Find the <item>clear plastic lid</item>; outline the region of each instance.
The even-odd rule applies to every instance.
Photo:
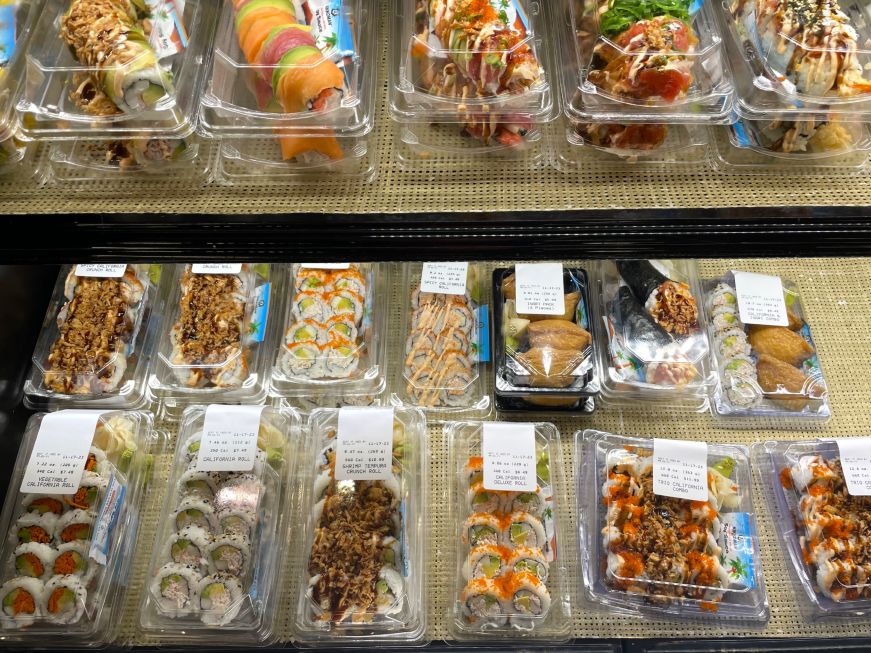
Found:
[[[119,616],[139,524],[139,511],[154,455],[161,453],[166,438],[152,430],[151,413],[115,411],[81,417],[90,411],[67,411],[50,413],[55,433],[67,426],[62,421],[69,418],[77,429],[85,428],[89,418],[95,427],[75,494],[25,493],[19,492],[46,413],[35,415],[28,421],[0,519],[5,536],[0,549],[2,563],[0,633],[3,644],[38,648],[63,640],[65,647],[93,647],[113,641],[120,621]],[[55,457],[56,470],[71,465],[65,461],[78,455],[70,450],[66,458]],[[40,463],[40,474],[52,473],[43,466],[52,463]]]
[[[167,313],[158,347],[158,355],[150,379],[150,387],[158,398],[170,398],[176,403],[255,401],[265,399],[267,379],[272,360],[272,337],[276,329],[270,316],[272,265],[244,263],[240,264],[178,264],[172,272],[166,301]]]
[[[157,286],[161,273],[161,266],[113,264],[66,265],[59,275],[33,355],[30,375],[25,383],[25,401],[29,407],[99,407],[140,408],[146,400],[145,384],[154,343],[154,331],[160,323],[161,303]]]
[[[285,396],[306,396],[310,394],[343,392],[362,393],[378,389],[384,382],[386,349],[385,342],[387,309],[381,303],[389,286],[389,268],[386,264],[370,263],[342,263],[338,269],[321,268],[314,264],[294,264],[287,269],[283,334],[272,373],[271,392]]]
[[[614,397],[655,400],[678,404],[688,402],[697,408],[704,405],[708,387],[714,380],[708,361],[709,346],[700,311],[701,294],[696,263],[686,260],[618,260],[602,262],[599,267],[598,311],[604,324],[605,346],[600,348],[604,371],[603,386],[606,393]]]
[[[35,25],[42,9],[43,0],[18,0],[0,5],[0,22],[2,26],[0,33],[0,43],[2,50],[0,57],[0,142],[10,139],[16,130],[16,118],[14,110],[22,84],[26,53]],[[10,153],[4,142],[0,152]]]
[[[573,553],[562,528],[566,521],[561,515],[564,498],[560,436],[555,426],[548,423],[534,423],[536,488],[531,493],[489,489],[484,485],[483,422],[448,422],[444,428],[449,448],[449,522],[455,530],[454,561],[455,582],[450,611],[451,639],[487,641],[509,639],[567,641],[571,633],[570,592],[566,559]]]
[[[593,156],[599,160],[635,164],[699,165],[707,160],[708,138],[707,129],[702,126],[658,123],[627,123],[583,122],[571,120],[566,124],[565,139],[568,145],[559,151],[559,165],[565,168],[581,165],[585,156]]]
[[[866,617],[871,606],[871,586],[867,585],[868,532],[864,527],[869,504],[868,496],[855,496],[848,491],[837,443],[831,440],[807,440],[803,441],[769,441],[755,444],[752,449],[754,463],[782,546],[787,557],[801,611],[808,620],[830,617]]]
[[[564,50],[575,54],[563,66],[566,114],[581,121],[630,122],[667,122],[716,124],[727,122],[733,99],[733,85],[715,15],[709,3],[698,6],[686,0],[639,5],[628,0],[563,0],[558,22]]]
[[[577,492],[580,498],[579,541],[584,590],[591,600],[616,610],[633,613],[652,613],[679,618],[719,618],[767,623],[769,608],[763,582],[755,515],[752,503],[750,463],[746,448],[734,445],[709,445],[707,461],[707,501],[693,501],[654,494],[653,440],[588,430],[575,434],[576,451],[584,453],[576,457]]]
[[[331,127],[340,135],[364,135],[372,129],[374,118],[374,100],[378,45],[377,29],[379,16],[375,6],[361,0],[319,0],[315,2],[277,2],[247,6],[231,0],[221,0],[222,9],[218,25],[214,52],[201,104],[202,127],[208,134],[231,136],[265,136],[277,129],[304,130]]]
[[[586,406],[583,398],[596,395],[600,388],[589,308],[588,278],[585,270],[577,268],[563,268],[563,278],[565,311],[559,315],[518,315],[516,308],[516,280],[513,268],[498,268],[493,271],[495,391],[497,395],[523,398],[533,405],[555,410],[561,403],[566,407]]]
[[[410,301],[403,313],[400,333],[405,334],[404,359],[398,370],[397,390],[391,395],[394,405],[418,406],[426,411],[429,419],[440,419],[455,415],[482,417],[490,413],[490,401],[480,369],[479,354],[483,342],[488,341],[489,335],[485,329],[487,310],[483,267],[469,262],[465,294],[453,295],[422,292],[420,287],[422,270],[422,263],[411,263],[404,266],[401,289],[406,291]]]
[[[290,500],[291,489],[296,481],[294,470],[302,435],[299,415],[291,409],[261,408],[252,465],[249,471],[198,471],[199,459],[208,420],[207,411],[215,407],[190,406],[182,417],[164,502],[142,598],[140,614],[141,628],[151,636],[176,641],[265,645],[277,638],[275,619],[279,606],[278,593],[283,585],[281,573],[289,527],[297,523]]]
[[[104,12],[105,5],[93,5],[86,0],[47,0],[34,32],[37,36],[28,48],[25,90],[17,106],[23,132],[27,137],[55,139],[141,137],[145,134],[176,138],[188,137],[195,129],[204,57],[208,59],[217,9],[210,0],[187,0],[181,15],[176,11],[177,4],[163,0],[149,3],[127,2],[124,10]]]
[[[414,408],[394,408],[393,429],[389,477],[382,480],[335,480],[335,468],[338,451],[339,410],[318,409],[311,414],[301,503],[305,518],[305,537],[301,539],[304,560],[296,613],[294,642],[306,645],[355,646],[397,644],[415,645],[425,643],[427,613],[424,574],[426,551],[423,528],[427,503],[427,472],[426,421],[422,411]]]
[[[840,156],[858,151],[867,152],[871,147],[871,138],[864,123],[833,120],[800,119],[796,120],[775,118],[767,121],[740,119],[729,127],[729,139],[732,146],[739,148],[745,148],[774,158],[801,161],[807,165],[812,165],[814,161]]]
[[[543,42],[548,4],[523,0],[392,0],[391,59],[389,87],[391,117],[400,122],[459,122],[470,118],[484,120],[493,112],[527,114],[534,120],[549,120],[556,112],[556,101],[547,49]]]
[[[828,420],[831,416],[827,388],[798,287],[790,282],[782,280],[789,326],[768,326],[742,323],[739,313],[734,275],[730,273],[720,279],[707,280],[703,283],[705,316],[719,381],[713,389],[712,410],[715,417],[773,417],[785,427],[797,420]]]
[[[469,119],[463,123],[446,124],[414,123],[404,124],[399,127],[399,139],[401,143],[419,152],[475,158],[523,157],[536,148],[541,147],[545,138],[541,124],[533,121],[521,114],[515,114],[508,116],[492,116],[477,120],[471,116],[465,116]]]
[[[27,148],[27,145],[15,137],[10,137],[0,141],[0,176],[6,175],[19,169],[29,152],[32,154],[36,147]],[[36,172],[35,166],[30,166],[32,174]]]

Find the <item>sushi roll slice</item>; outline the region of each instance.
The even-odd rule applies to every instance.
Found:
[[[312,320],[322,323],[332,314],[327,304],[319,293],[311,292],[298,292],[293,300],[293,314],[300,320]]]
[[[55,529],[55,538],[58,543],[66,543],[79,540],[86,541],[91,539],[94,521],[95,518],[93,514],[85,511],[76,509],[66,513],[58,519]]]
[[[329,316],[345,315],[352,316],[355,324],[359,324],[362,318],[363,313],[364,299],[361,295],[349,290],[338,290],[326,295],[326,299],[328,303]]]
[[[53,574],[62,576],[71,575],[79,577],[85,586],[89,584],[99,569],[98,563],[89,558],[89,544],[79,541],[74,541],[58,546],[57,553],[54,558],[52,568]]]
[[[0,588],[0,604],[2,604],[2,612],[0,612],[0,624],[6,629],[15,629],[32,625],[36,619],[42,615],[42,611],[44,587],[43,583],[38,579],[29,577],[16,577],[4,583]]]
[[[477,578],[468,582],[460,596],[462,613],[468,622],[479,625],[488,625],[503,626],[508,622],[508,609],[509,605],[501,585],[493,580],[485,578]]]
[[[733,310],[737,313],[738,309],[736,290],[729,284],[720,282],[708,295],[707,300],[707,305],[709,312],[713,315],[718,309],[729,308]]]
[[[402,577],[396,569],[385,567],[380,570],[378,579],[375,584],[375,588],[376,592],[375,601],[376,610],[378,614],[387,615],[398,613],[402,610],[403,604],[404,585]]]
[[[744,354],[740,354],[735,356],[727,358],[723,361],[722,371],[725,378],[736,378],[748,380],[757,378],[756,368],[755,364],[750,356]]]
[[[172,518],[176,531],[181,531],[185,528],[191,526],[196,526],[210,533],[217,533],[217,520],[214,509],[210,503],[195,497],[187,497],[182,499]]]
[[[494,513],[500,510],[504,502],[504,494],[499,491],[486,490],[482,482],[474,484],[469,490],[467,494],[469,507],[473,513]]]
[[[326,270],[315,269],[299,267],[296,272],[295,279],[295,287],[298,292],[307,292],[322,293],[331,291],[334,287],[330,273]]]
[[[280,363],[283,372],[289,376],[296,376],[311,379],[321,378],[324,374],[324,359],[321,346],[312,342],[297,342],[286,347]]]
[[[751,352],[751,347],[743,330],[738,328],[733,328],[726,331],[716,334],[714,340],[715,347],[717,352],[721,358],[733,358],[737,356],[749,356]]]
[[[347,378],[353,375],[358,368],[360,355],[357,347],[344,341],[334,342],[329,344],[326,350],[326,355],[324,361],[324,370],[325,376],[337,378]]]
[[[469,487],[483,482],[483,456],[474,456],[469,458],[467,462],[464,466],[463,473],[467,481]]]
[[[92,446],[89,450],[85,465],[85,472],[97,474],[101,476],[108,476],[111,472],[111,464],[107,459],[106,453],[100,448]]]
[[[506,517],[503,535],[505,545],[515,547],[522,546],[532,548],[542,548],[546,542],[546,535],[541,521],[533,515],[518,510]]]
[[[58,516],[62,515],[65,511],[66,507],[62,499],[57,495],[28,494],[23,499],[22,504],[26,512],[40,514],[51,513]]]
[[[546,583],[549,575],[549,565],[541,550],[537,548],[521,547],[516,547],[511,556],[508,563],[510,569],[515,573],[530,573],[538,577],[542,583]]]
[[[334,479],[332,470],[328,469],[326,470],[322,470],[315,479],[314,484],[314,490],[313,495],[315,503],[321,501],[326,495],[329,490]]]
[[[685,283],[672,280],[657,270],[649,260],[637,259],[633,260],[618,260],[616,264],[620,275],[649,316],[668,333],[673,333],[678,336],[686,336],[698,328],[698,308],[689,286]]]
[[[474,379],[473,374],[467,366],[456,364],[443,369],[438,375],[439,381],[439,386],[442,388],[437,395],[442,405],[446,406],[455,407],[464,406],[469,404],[472,398],[468,393],[468,389]]]
[[[202,580],[201,574],[193,567],[176,563],[166,563],[158,570],[151,584],[151,592],[162,612],[172,617],[182,616],[191,612],[198,603],[198,596],[199,586]]]
[[[254,528],[256,523],[256,515],[253,511],[236,509],[225,509],[217,513],[219,529],[222,535],[234,536],[238,536],[249,539],[253,537]]]
[[[722,306],[714,309],[712,316],[712,321],[715,331],[719,333],[734,328],[738,328],[743,330],[743,325],[740,321],[739,315],[736,307],[730,306]]]
[[[213,574],[222,573],[241,577],[247,571],[250,561],[250,546],[247,538],[237,535],[222,535],[214,538],[206,547],[205,555],[209,571]]]
[[[463,576],[467,581],[477,578],[483,578],[492,579],[502,575],[508,568],[511,551],[505,547],[497,545],[481,545],[471,549],[463,566]]]
[[[79,578],[72,575],[65,576],[53,576],[45,585],[43,596],[43,613],[49,621],[53,623],[67,625],[77,623],[84,613],[87,596],[87,591]]]
[[[17,575],[35,578],[45,581],[52,576],[53,563],[56,553],[52,547],[46,544],[31,542],[25,544],[21,544],[15,548],[13,555],[15,570]]]
[[[44,544],[50,544],[56,527],[57,515],[51,512],[43,513],[28,512],[24,514],[16,521],[15,528],[15,537],[19,544],[34,542]]]
[[[188,438],[183,445],[184,455],[189,465],[197,460],[198,454],[200,447],[202,436],[202,432],[198,432]]]
[[[402,549],[400,541],[395,537],[391,536],[387,536],[382,539],[382,564],[399,570],[402,566]]]
[[[518,511],[526,512],[540,518],[546,505],[540,489],[537,488],[535,492],[514,492],[506,493],[503,511],[507,513],[512,513]]]
[[[217,484],[219,477],[216,473],[198,471],[195,469],[188,469],[181,477],[178,482],[178,492],[180,497],[191,497],[210,502],[214,499],[217,488]]]
[[[502,530],[500,520],[497,516],[487,513],[476,513],[471,515],[465,520],[463,530],[463,542],[473,547],[485,544],[495,545],[499,543],[500,536]]]
[[[753,408],[758,406],[762,403],[763,397],[762,391],[755,379],[747,379],[735,376],[730,376],[723,379],[723,385],[727,399],[735,408],[746,409]]]
[[[452,302],[447,305],[445,318],[441,327],[438,331],[439,335],[451,330],[460,330],[465,336],[468,341],[475,326],[475,318],[470,308],[463,304]]]
[[[354,321],[351,316],[341,314],[333,316],[327,321],[326,328],[326,341],[332,340],[335,341],[356,342],[358,337],[358,329]]]
[[[107,479],[95,474],[83,475],[79,486],[74,494],[70,495],[64,495],[63,500],[70,508],[88,511],[96,511],[99,507],[102,496],[108,484]]]
[[[454,351],[465,352],[469,351],[469,337],[462,329],[457,328],[453,329],[448,329],[442,332],[438,337],[435,342],[434,350],[436,355],[440,357],[449,351]]]
[[[355,293],[362,297],[366,296],[366,283],[364,275],[355,267],[352,267],[347,270],[339,270],[335,271],[332,277],[332,282],[333,288],[337,291],[347,290]]]
[[[214,504],[217,511],[234,510],[240,511],[257,512],[258,503],[263,492],[263,485],[254,473],[239,473],[229,475],[219,487],[217,491]]]
[[[242,587],[238,579],[224,574],[213,574],[201,579],[197,587],[197,604],[200,610],[201,619],[206,625],[217,626],[223,626],[229,624],[238,614],[241,608],[244,595]]]
[[[327,326],[313,320],[304,320],[295,322],[287,329],[285,336],[285,341],[286,345],[291,345],[295,343],[308,342],[319,344],[325,344],[329,338]]]
[[[529,573],[515,573],[511,578],[507,588],[510,595],[510,608],[513,624],[517,619],[521,624],[525,620],[531,618],[540,618],[545,616],[550,608],[551,598],[546,586],[536,575]]]
[[[172,534],[164,546],[163,559],[199,570],[206,570],[206,551],[209,541],[209,533],[201,527],[195,526],[188,526],[183,529]]]

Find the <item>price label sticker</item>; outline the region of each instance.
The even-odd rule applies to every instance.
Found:
[[[482,441],[483,465],[483,481],[485,489],[521,492],[534,492],[537,486],[536,479],[536,458],[534,425],[530,423],[509,423],[485,422],[483,426]]]
[[[127,264],[77,264],[75,270],[75,276],[82,277],[119,278],[123,276],[127,268]]]
[[[707,467],[708,446],[706,442],[701,442],[655,438],[653,458],[653,491],[657,495],[696,501],[704,501],[708,500]]]
[[[204,263],[202,264],[192,264],[191,269],[192,273],[197,274],[239,274],[242,269],[242,263]]]
[[[392,477],[392,465],[394,408],[344,407],[339,410],[336,452],[335,475],[336,480],[383,480]]]
[[[243,472],[250,471],[254,467],[261,416],[264,406],[247,406],[209,405],[206,410],[201,442],[196,464],[197,471],[209,472],[214,471],[236,471]]]
[[[95,410],[62,410],[44,416],[41,422],[34,446],[27,464],[20,489],[21,493],[39,493],[65,495],[74,494],[79,487],[99,417],[103,411]]]
[[[423,266],[420,287],[421,292],[457,295],[465,295],[467,286],[468,262],[425,262]]]
[[[516,313],[521,314],[552,315],[562,315],[565,311],[565,305],[563,281],[563,266],[559,263],[542,263],[538,264],[515,264],[516,286]]]
[[[734,271],[735,284],[740,320],[746,324],[755,324],[773,326],[788,326],[789,322],[782,284],[780,277],[744,272]]]
[[[871,496],[871,438],[863,437],[841,438],[836,440],[839,449],[841,464],[849,494],[855,496]]]
[[[350,263],[300,263],[300,267],[306,269],[316,269],[339,270],[346,270],[350,268]]]

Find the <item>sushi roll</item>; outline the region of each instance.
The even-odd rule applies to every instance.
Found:
[[[79,578],[73,575],[54,576],[46,583],[42,597],[43,613],[50,622],[67,625],[77,623],[83,615],[87,598],[87,591]]]
[[[469,507],[473,513],[494,513],[501,510],[504,501],[504,494],[499,491],[488,490],[484,488],[483,481],[472,486],[467,493]]]
[[[468,367],[460,365],[453,365],[439,372],[439,385],[441,388],[437,395],[442,405],[446,406],[455,407],[468,405],[471,399],[467,391],[474,379],[473,374]]]
[[[312,342],[297,342],[286,347],[280,363],[282,370],[289,376],[297,376],[312,379],[321,378],[324,374],[324,359],[321,346]]]
[[[206,569],[206,552],[209,542],[209,533],[201,527],[195,526],[189,526],[172,534],[164,546],[163,559],[195,569]]]
[[[199,593],[199,587],[203,577],[194,567],[176,563],[166,563],[159,569],[151,584],[152,595],[156,600],[161,611],[169,616],[176,617],[190,613],[198,603]]]
[[[525,512],[517,511],[507,516],[504,521],[503,542],[506,546],[516,547],[521,546],[532,548],[540,548],[544,546],[547,540],[542,523],[537,517]]]
[[[49,513],[59,516],[65,513],[66,507],[60,496],[55,495],[29,494],[24,497],[22,503],[24,510],[28,513],[42,514]]]
[[[53,574],[62,576],[71,575],[79,577],[82,583],[87,586],[99,569],[98,563],[89,558],[89,544],[79,541],[75,541],[59,545],[52,566]]]
[[[301,342],[308,342],[321,345],[326,343],[329,338],[327,327],[320,323],[313,320],[305,320],[294,322],[287,330],[285,336],[285,341],[286,345],[290,345]]]
[[[345,341],[334,342],[327,346],[324,362],[324,370],[325,376],[337,378],[347,378],[353,375],[358,368],[360,356],[358,347],[350,344]]]
[[[79,486],[74,494],[70,495],[64,495],[63,500],[70,508],[88,511],[96,511],[99,507],[102,496],[108,484],[107,479],[95,474],[83,475]]]
[[[650,261],[642,259],[616,261],[618,271],[634,296],[654,322],[667,332],[680,336],[688,335],[698,328],[698,308],[689,286],[685,283],[670,279],[655,268]]]
[[[761,389],[755,379],[747,379],[735,376],[730,376],[723,379],[723,384],[727,400],[734,406],[738,408],[745,409],[753,408],[758,406],[762,403],[763,395]]]
[[[501,584],[486,578],[475,578],[467,583],[460,597],[462,613],[469,623],[503,626],[507,623],[509,605]]]
[[[737,308],[732,306],[723,306],[715,308],[711,317],[715,332],[722,332],[734,328],[743,329],[743,325],[740,321]]]
[[[522,572],[512,575],[506,589],[509,595],[510,607],[513,622],[518,619],[521,623],[526,619],[545,616],[550,608],[551,598],[546,586],[535,574]]]
[[[508,568],[511,552],[508,548],[498,545],[481,545],[471,549],[463,566],[463,576],[467,581],[477,578],[483,578],[492,579],[502,575]]]
[[[16,577],[4,583],[0,588],[0,603],[2,603],[2,612],[0,612],[0,624],[6,629],[14,629],[32,625],[36,619],[42,615],[42,611],[44,587],[43,583],[38,579],[29,577]]]
[[[202,432],[198,432],[188,438],[183,445],[184,455],[189,465],[197,460],[198,454],[200,447],[202,435]]]
[[[495,545],[499,543],[500,536],[502,530],[500,520],[497,516],[487,513],[476,513],[471,515],[465,520],[463,528],[463,542],[473,547],[485,544]]]
[[[321,293],[328,292],[334,289],[333,281],[328,270],[324,270],[299,267],[296,272],[295,277],[295,287],[298,292],[308,292]]]
[[[236,618],[241,608],[243,598],[245,595],[238,579],[224,574],[212,574],[200,580],[197,587],[197,604],[200,610],[201,619],[206,625],[215,626],[222,626],[226,625]]]
[[[358,337],[358,330],[354,321],[350,315],[342,314],[330,317],[325,326],[326,330],[326,338],[324,341],[356,342]]]
[[[516,547],[513,551],[508,563],[510,569],[515,573],[530,573],[538,577],[541,582],[546,583],[549,575],[549,565],[541,550],[537,548],[521,547]]]
[[[382,539],[381,545],[382,547],[382,563],[387,566],[397,569],[402,568],[402,548],[401,543],[395,536],[387,536]]]
[[[734,356],[726,358],[723,362],[722,370],[725,378],[738,378],[748,380],[757,378],[756,367],[751,357],[745,354],[739,354]]]
[[[653,352],[660,348],[671,345],[673,341],[667,332],[649,316],[627,286],[621,286],[618,291],[615,310],[623,329],[624,338],[634,350],[642,349]],[[652,359],[654,354],[646,357]]]
[[[14,550],[13,556],[16,575],[36,578],[44,581],[51,577],[53,564],[56,553],[52,547],[46,544],[32,542],[18,545]]]
[[[103,476],[108,476],[111,472],[111,464],[108,460],[105,452],[100,448],[92,446],[89,450],[85,465],[85,472],[97,474]]]
[[[721,358],[733,358],[739,356],[749,356],[751,352],[751,347],[743,330],[738,328],[733,328],[726,331],[716,334],[714,338],[714,344],[717,352]]]
[[[439,334],[435,342],[434,351],[436,355],[440,357],[449,351],[454,351],[465,352],[469,351],[469,337],[462,329],[456,328],[448,329]]]
[[[240,511],[257,512],[258,503],[263,492],[263,485],[255,473],[238,473],[229,475],[217,490],[214,504],[217,511],[233,510]]]
[[[257,517],[253,511],[236,509],[225,509],[217,513],[219,529],[222,535],[227,535],[238,536],[250,539],[253,535]]]
[[[483,456],[474,456],[469,458],[463,469],[463,473],[469,487],[483,482]]]
[[[209,571],[213,574],[220,573],[230,574],[234,576],[241,576],[245,574],[250,563],[250,546],[247,538],[237,535],[222,535],[216,537],[206,545],[205,556]]]
[[[356,293],[361,296],[365,297],[366,293],[366,279],[364,274],[357,266],[352,266],[346,270],[337,270],[332,273],[332,284],[335,290],[349,290]]]
[[[719,309],[726,308],[730,308],[736,312],[738,311],[737,294],[735,290],[730,284],[720,282],[708,295],[707,300],[707,306],[709,311],[712,315]]]
[[[41,513],[28,512],[24,514],[16,521],[15,528],[15,537],[19,544],[34,542],[44,544],[50,544],[56,527],[57,515],[51,512]]]
[[[219,479],[219,475],[211,472],[204,472],[189,468],[188,470],[184,472],[178,482],[178,492],[180,497],[190,497],[199,499],[210,502],[214,499]]]
[[[402,610],[403,604],[404,585],[402,577],[396,569],[384,567],[380,570],[378,579],[375,584],[375,588],[376,592],[375,601],[376,610],[378,614],[387,615],[398,613]]]
[[[210,503],[194,497],[187,497],[182,499],[172,517],[174,526],[177,531],[181,531],[185,528],[191,526],[196,526],[210,533],[217,533],[217,520],[214,509]]]
[[[94,521],[94,515],[83,510],[76,509],[66,513],[58,519],[55,528],[55,538],[58,543],[66,543],[79,540],[86,541],[91,539]]]
[[[293,314],[300,320],[313,320],[322,324],[331,315],[329,307],[320,294],[313,292],[298,292],[293,300]]]
[[[359,324],[363,314],[364,298],[360,295],[350,290],[339,290],[326,294],[326,300],[328,303],[330,316],[346,315],[353,316],[354,324]]]
[[[506,493],[503,511],[507,513],[512,513],[518,511],[526,512],[540,518],[546,505],[540,489],[538,487],[535,492],[514,492]]]

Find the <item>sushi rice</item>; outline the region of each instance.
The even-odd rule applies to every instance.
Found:
[[[89,544],[81,541],[73,541],[68,543],[59,545],[53,561],[53,574],[58,575],[73,575],[78,577],[86,587],[94,577],[100,567],[98,563],[89,557]]]
[[[205,570],[206,566],[205,554],[209,543],[209,533],[204,529],[198,526],[188,526],[172,534],[164,546],[162,559],[191,567],[197,569]]]
[[[749,356],[751,352],[751,348],[745,333],[742,329],[736,327],[717,334],[714,339],[716,348],[718,353],[721,358],[732,358],[740,355]]]
[[[201,499],[194,497],[186,497],[181,500],[177,509],[172,516],[174,527],[178,532],[189,526],[197,526],[210,533],[216,533],[218,528],[217,521],[214,509],[210,503]]]
[[[379,577],[376,583],[376,596],[375,601],[377,613],[385,615],[395,614],[401,611],[403,606],[403,602],[404,586],[402,577],[397,570],[389,567],[382,567],[379,573]]]
[[[77,540],[90,540],[92,534],[95,517],[93,513],[84,510],[76,509],[68,512],[63,515],[57,520],[55,528],[55,540],[59,543],[65,543]]]
[[[51,543],[56,528],[56,524],[58,517],[53,513],[49,512],[44,514],[34,513],[25,513],[20,516],[15,524],[15,532],[14,536],[19,544],[30,542],[36,542],[46,544]]]
[[[43,582],[35,578],[27,577],[16,577],[4,583],[0,588],[0,603],[2,607],[0,614],[0,624],[7,629],[15,629],[31,625],[43,614],[43,602],[44,586]]]
[[[162,612],[172,617],[183,616],[190,613],[198,605],[200,584],[202,580],[202,576],[194,567],[171,562],[163,565],[157,572],[151,584],[151,592]]]
[[[219,511],[217,517],[220,531],[222,535],[232,535],[241,536],[249,539],[253,536],[257,518],[255,512],[248,510],[234,508],[230,508]]]
[[[239,535],[223,535],[215,537],[206,547],[205,555],[208,568],[210,573],[215,574],[221,573],[236,576],[242,576],[247,572],[250,562],[250,545],[247,538]]]
[[[218,626],[225,626],[238,616],[245,595],[238,579],[232,576],[224,574],[212,574],[202,579],[197,586],[197,607],[201,610],[200,617],[205,625]]]
[[[717,308],[726,307],[734,307],[737,311],[737,294],[735,290],[730,284],[720,282],[708,295],[708,309],[712,315]]]
[[[16,573],[20,576],[32,577],[45,581],[53,575],[53,565],[56,552],[52,547],[46,544],[32,542],[19,545],[15,549],[13,554]]]
[[[712,315],[712,322],[716,332],[721,332],[733,328],[739,328],[743,330],[743,324],[741,323],[737,308],[732,306],[722,306],[715,309]]]
[[[77,623],[84,613],[87,597],[87,591],[79,578],[72,575],[54,576],[46,583],[42,597],[43,614],[52,623],[67,625]]]

